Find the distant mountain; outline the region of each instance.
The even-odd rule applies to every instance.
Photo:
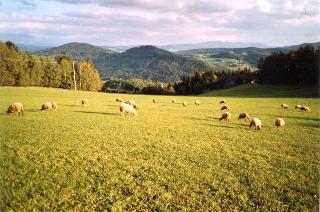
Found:
[[[55,56],[64,54],[73,56],[76,59],[91,58],[95,66],[100,72],[103,78],[115,77],[124,79],[137,78],[148,80],[166,82],[179,80],[181,76],[186,75],[193,74],[195,70],[201,69],[206,70],[211,69],[207,63],[197,59],[189,58],[166,51],[153,46],[143,46],[131,48],[121,53],[118,53],[108,49],[84,43],[70,43],[57,47],[33,52],[42,55],[50,55]]]
[[[48,48],[37,51],[34,51],[34,53],[44,55],[50,55],[54,56],[59,55],[69,55],[76,59],[90,58],[93,59],[96,57],[103,56],[115,53],[114,51],[102,47],[96,46],[90,44],[84,43],[73,42],[56,47],[52,48]]]
[[[154,46],[143,46],[130,48],[120,53],[106,48],[84,43],[70,43],[57,47],[33,52],[42,55],[50,55],[54,56],[63,54],[70,55],[77,59],[91,58],[95,66],[100,72],[103,78],[115,77],[124,79],[137,78],[148,80],[166,82],[179,80],[181,76],[193,74],[197,70],[208,70],[212,68],[217,71],[226,70],[235,70],[239,68],[249,67],[256,70],[258,58],[269,56],[272,52],[286,52],[297,49],[302,46],[307,45],[312,45],[316,47],[320,46],[320,42],[316,43],[306,44],[273,48],[259,48],[255,47],[237,48],[204,48],[180,51],[173,53],[169,51],[158,48]]]
[[[30,51],[30,52],[43,49],[47,48],[51,48],[54,46],[47,44],[40,44],[36,45],[26,44],[16,44],[19,50],[24,51]]]
[[[117,54],[110,55],[109,60],[104,61],[105,65],[102,72],[104,76],[109,77],[119,77],[125,79],[136,78],[140,78],[145,80],[160,81],[162,82],[175,81],[179,80],[181,76],[185,75],[189,75],[193,74],[197,70],[209,70],[210,66],[206,63],[200,60],[189,58],[184,57],[165,50],[160,49],[154,46],[141,46],[128,49],[127,51]]]
[[[263,58],[269,55],[273,52],[279,52],[281,51],[285,53],[292,50],[296,50],[303,46],[310,45],[316,48],[320,47],[320,41],[315,43],[306,43],[298,45],[281,47],[271,48],[258,48],[254,47],[244,48],[212,48],[196,49],[180,51],[176,52],[176,54],[193,58],[197,58],[207,62],[213,66],[216,70],[227,69],[237,69],[239,65],[243,64],[250,67],[255,69],[257,66],[257,62],[259,58]]]
[[[209,42],[205,42],[190,44],[179,44],[163,45],[159,45],[156,47],[173,52],[184,50],[200,49],[205,48],[236,48],[255,47],[264,48],[268,47],[264,45],[259,43],[251,42],[234,42],[214,41],[207,41]],[[134,47],[138,47],[142,45],[128,45],[126,46],[102,46],[105,48],[111,49],[118,52],[122,52]]]
[[[259,43],[251,42],[233,42],[215,41],[207,41],[209,42],[204,42],[192,44],[177,44],[160,46],[158,47],[171,51],[192,50],[191,49],[213,48],[240,48],[255,47],[264,48],[268,47],[264,45]]]

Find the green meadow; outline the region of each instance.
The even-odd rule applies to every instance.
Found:
[[[39,211],[65,210],[150,211],[194,211],[198,210],[227,211],[294,211],[305,210],[318,211],[319,191],[319,120],[319,99],[311,96],[316,96],[316,91],[309,89],[252,85],[246,85],[230,89],[214,91],[198,96],[163,96],[115,94],[32,87],[0,87],[0,207],[2,211]],[[119,111],[119,103],[114,100],[118,98],[134,100],[140,107],[137,117],[120,116]],[[262,120],[262,130],[249,129],[249,122],[237,119],[240,112],[248,112],[251,118],[256,117]],[[219,102],[224,98],[230,107],[231,119],[229,123],[218,121],[221,114]],[[24,116],[7,115],[6,110],[12,102],[21,102],[24,106]],[[40,111],[41,104],[49,101],[55,101],[59,105],[56,112]],[[302,112],[293,108],[296,104],[307,105],[311,108],[311,112]],[[274,123],[277,117],[284,118],[286,125],[282,128],[275,128]],[[89,102],[86,108],[81,106],[81,98],[87,98]],[[279,106],[286,102],[290,107],[286,111]],[[200,100],[201,106],[194,105],[195,100]],[[182,101],[187,101],[189,106],[182,106]],[[177,103],[171,103],[172,98],[176,99]],[[152,103],[152,98],[156,98],[156,103]]]

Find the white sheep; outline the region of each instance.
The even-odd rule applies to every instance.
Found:
[[[128,100],[123,103],[125,103],[133,106],[135,108],[133,109],[139,110],[139,105],[135,103],[135,102],[131,100]]]
[[[184,106],[187,106],[189,104],[185,101],[184,100],[182,105]]]
[[[53,101],[51,102],[52,106],[52,109],[56,111],[57,109],[57,103]]]
[[[18,113],[20,117],[20,112],[23,116],[23,113],[24,109],[22,103],[15,103],[11,104],[8,108],[7,112],[8,114],[13,113],[19,112]]]
[[[86,107],[88,103],[88,100],[86,99],[82,99],[81,102],[82,106]]]
[[[310,110],[311,109],[307,106],[301,106],[300,110],[303,111],[309,112]]]
[[[194,102],[196,103],[194,104],[199,106],[200,105],[200,101],[198,100],[197,100]]]
[[[285,122],[283,118],[276,118],[275,125],[277,128],[281,127],[285,125]]]
[[[238,119],[238,120],[243,119],[246,121],[247,119],[249,122],[249,114],[245,112],[241,113],[240,112]]]
[[[172,103],[176,103],[176,100],[174,99],[171,100]]]
[[[261,120],[260,120],[257,118],[253,118],[250,123],[250,129],[253,125],[255,128],[256,129],[260,130],[262,126],[262,124]]]
[[[125,113],[129,113],[127,114],[130,116],[132,115],[137,116],[137,112],[133,106],[129,104],[125,103],[121,103],[119,107],[120,111],[120,112],[121,115],[125,115]]]
[[[286,104],[281,104],[281,107],[284,109],[288,109],[288,105]]]
[[[224,112],[223,114],[222,112],[221,118],[220,116],[219,121],[224,120],[227,122],[229,122],[230,118],[231,118],[231,114],[228,112]]]
[[[51,102],[47,102],[47,103],[42,104],[41,109],[42,111],[46,110],[47,111],[51,111],[52,109],[52,103]]]
[[[221,107],[221,110],[229,110],[229,106],[227,105],[225,105]]]

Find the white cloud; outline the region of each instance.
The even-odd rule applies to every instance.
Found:
[[[160,44],[196,42],[213,40],[236,41],[245,41],[260,42],[273,45],[282,43],[286,44],[316,41],[311,39],[318,39],[320,32],[315,26],[320,25],[319,16],[320,5],[315,1],[310,0],[301,2],[290,0],[279,1],[275,0],[240,0],[236,1],[216,0],[161,0],[157,1],[145,0],[78,0],[51,0],[50,5],[50,10],[44,11],[41,5],[46,4],[44,0],[32,0],[33,4],[39,7],[31,11],[19,10],[4,11],[0,9],[0,25],[2,34],[9,34],[13,32],[28,35],[40,39],[45,39],[45,42],[67,42],[76,41],[93,43],[102,45],[123,44]],[[24,0],[26,4],[30,1]]]

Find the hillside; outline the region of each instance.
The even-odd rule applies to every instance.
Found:
[[[258,48],[254,47],[242,48],[210,48],[194,49],[175,52],[178,54],[189,57],[194,58],[200,59],[207,62],[211,65],[217,70],[230,69],[237,69],[239,66],[239,59],[241,67],[246,66],[255,69],[257,66],[257,62],[259,58],[263,58],[269,55],[273,52],[280,52],[278,51],[287,52],[292,50],[296,50],[302,46],[311,45],[317,48],[320,46],[320,41],[315,43],[306,43],[298,45],[281,47],[271,48]]]
[[[145,80],[160,81],[162,82],[175,81],[179,80],[182,75],[186,75],[193,74],[195,70],[201,69],[206,70],[211,69],[205,62],[198,60],[177,55],[168,51],[163,50],[153,46],[142,46],[138,47],[132,48],[122,53],[118,54],[111,55],[107,61],[105,61],[104,74],[109,77],[118,77],[126,79],[133,78],[141,78]]]
[[[56,47],[52,48],[48,48],[36,51],[32,53],[50,56],[62,55],[61,54],[69,55],[76,59],[81,59],[88,58],[95,59],[95,58],[115,53],[114,51],[101,47],[85,43],[81,43],[73,42],[75,43],[70,43],[66,44]]]
[[[215,97],[219,96],[224,97],[231,97],[262,98],[314,98],[319,97],[319,92],[316,86],[307,87],[293,86],[271,85],[247,84],[242,85],[227,89],[223,89],[213,90],[206,93],[199,95],[205,97]]]
[[[252,69],[256,69],[258,59],[268,56],[273,52],[281,51],[286,52],[297,49],[305,44],[273,48],[258,48],[254,47],[242,48],[207,48],[179,51],[175,53],[152,46],[143,46],[130,48],[123,52],[119,53],[112,50],[84,43],[70,43],[58,47],[46,49],[33,52],[42,55],[58,55],[65,54],[73,56],[76,59],[91,58],[95,66],[100,72],[103,78],[115,77],[124,79],[137,78],[148,80],[164,82],[179,80],[182,75],[192,75],[195,71],[200,69],[205,70],[212,68],[217,71],[226,70],[235,70],[239,68],[249,67]],[[318,47],[320,42],[308,44]],[[207,46],[213,44],[208,41]]]
[[[187,75],[192,74],[199,69],[206,70],[210,69],[209,65],[203,61],[174,54],[174,53],[151,46],[144,46],[131,48],[122,53],[118,53],[88,44],[75,43],[71,43],[58,47],[35,52],[35,53],[43,55],[48,55],[71,54],[75,59],[84,58],[91,58],[93,61],[95,66],[100,72],[104,78],[116,77],[125,79],[136,78],[140,78],[146,80],[158,81],[162,82],[175,81],[179,80],[182,75]]]

